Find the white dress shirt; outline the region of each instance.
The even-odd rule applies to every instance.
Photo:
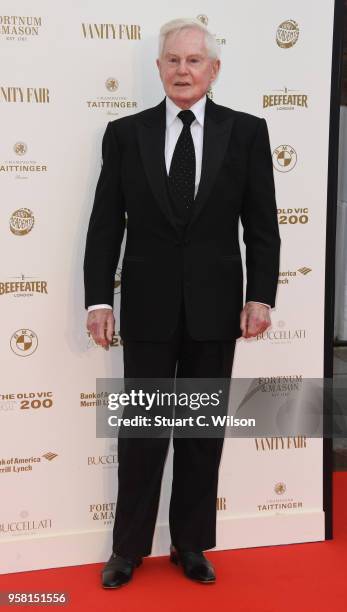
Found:
[[[196,162],[195,189],[195,196],[196,196],[200,180],[201,174],[204,123],[206,100],[206,95],[188,109],[194,113],[195,119],[191,125],[191,133],[194,145]],[[175,147],[183,126],[181,119],[177,116],[182,109],[175,105],[173,101],[167,97],[166,100],[166,127],[165,150],[165,159],[167,174],[169,174],[170,167]]]
[[[189,108],[195,114],[195,119],[191,125],[191,132],[195,150],[196,165],[195,188],[195,195],[196,197],[201,175],[204,124],[206,100],[206,94]],[[180,134],[183,128],[183,124],[181,120],[177,115],[182,109],[175,104],[170,98],[166,97],[166,124],[165,147],[165,160],[167,175],[169,173],[171,162],[175,147]],[[100,308],[113,309],[109,304],[96,304],[88,307],[88,312]]]

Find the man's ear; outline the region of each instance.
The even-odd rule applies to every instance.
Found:
[[[221,64],[221,63],[220,59],[216,59],[213,63],[212,74],[211,82],[215,81],[217,78],[220,70]]]

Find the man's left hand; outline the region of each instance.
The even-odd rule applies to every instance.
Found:
[[[242,336],[245,338],[253,337],[263,332],[271,325],[270,309],[265,305],[250,301],[245,304],[240,316],[240,327],[242,331]]]

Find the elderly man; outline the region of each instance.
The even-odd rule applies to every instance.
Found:
[[[105,347],[111,342],[115,324],[112,308],[115,271],[118,263],[127,214],[127,233],[122,273],[120,331],[123,342],[124,376],[131,379],[230,378],[236,338],[249,338],[264,331],[270,324],[270,308],[274,306],[278,274],[280,243],[269,137],[265,120],[215,104],[206,95],[220,70],[219,48],[212,34],[196,19],[178,19],[161,27],[157,65],[166,96],[157,107],[108,123],[103,140],[103,163],[88,231],[85,258],[86,306],[89,310],[87,326],[96,343]],[[216,545],[216,497],[223,438],[198,438],[174,437],[173,477],[169,516],[171,540],[170,560],[180,565],[188,578],[203,583],[215,582],[214,568],[202,552]],[[170,438],[142,438],[120,437],[118,442],[119,486],[113,537],[113,552],[102,573],[102,583],[105,588],[115,588],[129,582],[143,557],[150,554],[158,507],[162,475]],[[238,222],[241,217],[246,247],[247,288],[245,306],[243,302],[243,277],[238,235]]]

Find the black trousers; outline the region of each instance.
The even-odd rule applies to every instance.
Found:
[[[179,549],[196,552],[212,548],[216,545],[216,503],[219,467],[224,438],[191,438],[173,437],[174,456],[172,486],[169,515],[169,524],[172,543]],[[118,437],[118,494],[113,535],[113,552],[125,557],[146,556],[151,553],[152,542],[159,502],[162,476],[170,440],[169,437],[144,438]],[[124,378],[221,378],[230,378],[236,342],[196,341],[189,336],[186,326],[184,307],[183,303],[175,334],[169,342],[123,342]]]

